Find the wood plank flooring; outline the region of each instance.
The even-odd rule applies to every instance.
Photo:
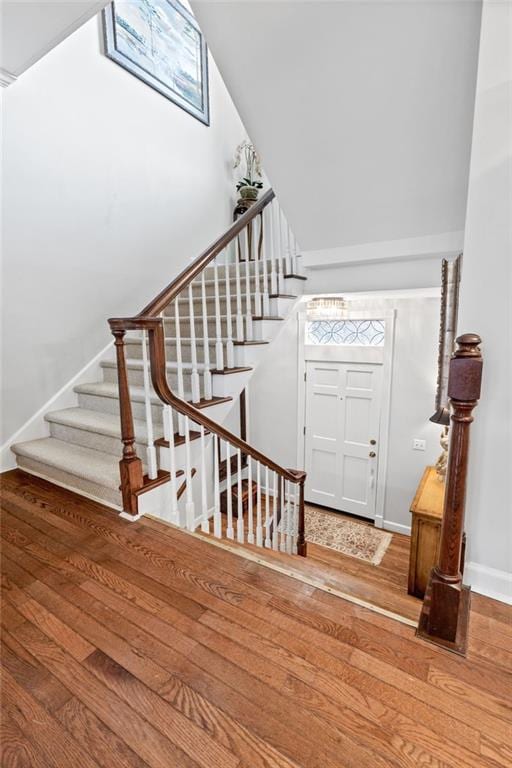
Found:
[[[222,515],[223,541],[234,551],[252,552],[260,561],[286,568],[289,574],[295,574],[298,579],[304,578],[324,587],[370,604],[414,622],[418,622],[422,604],[420,600],[407,594],[410,538],[400,534],[393,533],[391,542],[381,562],[378,566],[325,547],[308,542],[306,558],[291,556],[246,544],[241,545],[226,539],[227,524],[226,515]],[[372,523],[339,513],[330,513],[337,517],[373,527]],[[204,534],[205,538],[213,539],[213,534]],[[272,514],[273,499],[270,499],[270,509]],[[247,533],[247,521],[244,517],[246,535]],[[262,506],[266,501],[262,495]],[[315,508],[313,504],[307,507]],[[319,508],[326,512],[326,508]]]
[[[109,768],[298,768],[489,768],[512,765],[512,608],[477,596],[473,600],[469,657],[465,660],[415,639],[413,629],[245,560],[153,520],[123,521],[107,508],[18,471],[2,474],[2,767]]]

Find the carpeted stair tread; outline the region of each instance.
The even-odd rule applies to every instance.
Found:
[[[93,382],[78,385],[74,387],[74,391],[79,394],[92,395],[114,399],[118,399],[118,384],[114,382]],[[144,402],[144,387],[130,386],[130,400],[137,402]],[[154,394],[153,393],[150,397],[152,403],[163,405],[159,398]]]
[[[79,407],[72,407],[47,413],[45,419],[50,422],[73,428],[120,439],[121,434],[120,427],[120,420],[118,414],[112,414]],[[147,429],[146,424],[143,420],[134,419],[134,424],[136,439],[137,443],[147,443]],[[156,437],[162,437],[158,433]]]
[[[18,456],[25,457],[88,481],[117,491],[120,483],[119,472],[119,458],[97,450],[75,445],[52,437],[48,437],[12,445],[12,450]]]
[[[142,339],[132,338],[126,340],[125,344],[128,348],[130,345],[142,347]],[[269,340],[255,340],[253,341],[238,341],[237,344],[268,344]],[[180,343],[185,346],[190,346],[193,340],[189,337],[180,336]],[[165,343],[168,345],[176,345],[176,336],[165,336]],[[217,341],[216,336],[208,339],[208,345],[214,347]],[[197,346],[204,346],[204,338],[196,338],[195,342]],[[228,336],[221,336],[220,340],[224,343],[228,341]],[[139,357],[134,359],[139,360]]]
[[[131,359],[126,359],[126,366],[128,370],[143,370],[144,364],[142,359],[133,358]],[[103,361],[99,364],[102,368],[117,369],[117,363],[113,361]],[[178,370],[178,362],[166,362],[166,370],[173,372]],[[191,372],[193,367],[191,361],[182,361],[182,367],[184,371]],[[201,372],[206,369],[206,364],[202,362],[196,362],[196,369]],[[208,366],[213,376],[218,372],[210,365]],[[244,367],[244,370],[251,370],[251,367]]]

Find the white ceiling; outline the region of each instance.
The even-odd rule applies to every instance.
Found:
[[[105,6],[109,0],[41,0],[34,2],[27,0],[4,0],[0,3],[1,27],[0,68],[8,76],[17,77]]]
[[[404,0],[400,2],[273,2],[192,0],[192,6],[227,85],[251,137],[260,150],[267,171],[303,249],[320,249],[461,230],[464,224],[480,20],[480,3],[469,0]]]

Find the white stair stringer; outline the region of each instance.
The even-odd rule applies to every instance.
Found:
[[[99,365],[104,380],[82,383],[73,388],[73,404],[68,407],[49,411],[45,416],[48,429],[46,437],[16,443],[11,446],[20,469],[107,505],[122,512],[119,465],[122,452],[116,365],[109,350]],[[224,422],[264,356],[272,353],[272,343],[300,299],[304,284],[302,279],[291,277],[283,280],[279,289],[283,295],[271,299],[271,316],[253,319],[253,341],[234,344],[236,371],[212,372],[213,401],[204,404],[201,412],[220,424]],[[140,336],[126,335],[126,358],[135,435],[135,448],[146,472],[148,443],[143,378],[142,345]],[[170,520],[170,483],[166,482],[140,495],[139,512]],[[164,316],[168,382],[175,393],[177,381],[175,358],[176,343],[172,318]],[[190,402],[191,343],[186,314],[180,322],[181,343],[184,377],[184,398]],[[163,404],[153,392],[150,398],[154,440],[163,439]],[[195,499],[200,499],[200,439],[191,439],[190,446],[192,465],[197,469],[192,481]],[[157,451],[159,469],[169,471],[169,448],[159,445]],[[196,332],[197,368],[200,377],[203,370],[204,341]],[[185,470],[185,444],[175,446],[176,470]],[[212,267],[205,270],[207,294],[211,287]],[[210,360],[214,360],[214,339],[209,338]],[[179,503],[181,519],[178,524],[183,524],[184,494]],[[211,436],[206,436],[207,455],[211,456]],[[173,413],[173,430],[178,431],[177,413]],[[180,310],[186,312],[188,304],[179,298]],[[202,511],[198,505],[195,511],[196,523],[201,517]],[[221,301],[221,317],[226,311],[226,300]],[[178,487],[185,481],[184,474],[177,478]],[[197,284],[193,283],[193,297],[197,300]],[[207,321],[215,323],[214,311]],[[248,268],[252,275],[255,266],[251,263]],[[207,467],[207,474],[212,475],[213,467]],[[220,265],[218,273],[223,274],[224,268]]]

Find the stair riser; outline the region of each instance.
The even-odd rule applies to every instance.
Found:
[[[197,336],[202,334],[202,301],[198,300],[194,302],[194,317]],[[215,328],[216,302],[212,296],[205,302],[207,310],[209,328]],[[252,294],[250,300],[251,314],[257,314],[262,312],[262,299],[258,302]],[[180,301],[179,306],[180,316],[185,322],[189,317],[189,305],[188,301]],[[219,314],[226,315],[228,303],[225,296],[223,295],[219,297],[219,306],[220,310]],[[236,296],[230,296],[231,315],[236,315],[237,311],[237,300]],[[241,314],[247,313],[247,303],[245,292],[241,297]],[[172,304],[171,307],[166,309],[164,313],[164,317],[169,317],[174,319],[175,308]],[[269,309],[275,308],[274,300],[269,300]],[[259,305],[259,312],[256,310]]]
[[[136,360],[142,359],[142,346],[138,343],[127,344],[126,355],[127,359]],[[177,347],[175,343],[166,343],[166,358],[170,361],[177,361]],[[181,354],[183,362],[191,362],[191,345],[188,343],[181,343]],[[204,363],[204,346],[199,339],[196,345],[197,363]],[[210,364],[215,360],[215,341],[213,340],[208,345],[210,356]]]
[[[255,349],[257,354],[259,347],[253,348],[249,346],[235,346],[235,365],[240,367],[251,366],[255,360],[260,358],[255,356]],[[127,359],[136,360],[142,359],[142,347],[140,343],[127,343],[126,355]],[[185,363],[191,363],[191,345],[188,343],[182,343],[181,348],[182,361]],[[170,343],[166,343],[166,355],[168,360],[172,361],[176,361],[177,357],[177,349],[176,344]],[[204,346],[199,338],[196,345],[197,363],[204,363]],[[215,352],[215,339],[209,342],[209,354],[210,366],[214,367],[216,363]]]
[[[105,397],[98,395],[78,393],[78,400],[79,406],[88,409],[111,414],[119,414],[119,401],[117,398]],[[131,401],[133,419],[145,420],[145,406],[143,402]],[[161,426],[162,422],[162,406],[159,404],[151,404],[153,424]]]
[[[50,423],[50,433],[52,437],[55,437],[66,442],[100,451],[121,458],[122,454],[122,444],[120,438],[100,434],[62,424]],[[136,442],[137,455],[145,461],[147,445]]]
[[[231,396],[234,390],[239,392],[239,382],[235,382],[235,377],[243,376],[241,372],[221,375],[212,374],[212,393],[214,397],[220,397]],[[128,382],[130,386],[140,387],[144,386],[144,378],[142,369],[128,368]],[[117,367],[109,367],[102,366],[103,378],[106,383],[113,383],[117,382]],[[184,371],[183,376],[183,383],[185,395],[185,399],[190,399],[190,394],[192,390],[191,379],[191,371]],[[167,380],[170,387],[173,392],[178,393],[178,377],[177,372],[173,372],[167,371]],[[204,376],[203,371],[198,370],[200,393],[204,397]],[[250,370],[244,373],[244,381],[250,374]]]
[[[51,422],[50,431],[52,436],[69,443],[100,451],[121,459],[122,453],[122,445],[120,437],[114,437]],[[157,465],[160,469],[169,470],[170,458],[168,449],[156,446],[157,456]],[[147,472],[147,455],[148,447],[146,443],[136,441],[135,448],[138,456],[143,461],[144,471]],[[178,469],[184,469],[185,461],[185,444],[175,446],[175,461]],[[155,430],[154,435],[155,439],[162,437],[162,431]],[[178,420],[176,416],[174,426],[176,432],[178,429]],[[192,439],[191,444],[196,442]]]
[[[254,275],[256,271],[256,264],[253,260],[248,263],[242,260],[239,264],[240,276],[245,278],[247,266],[248,267],[250,275]],[[204,272],[205,276],[205,280],[214,280],[214,266],[210,266],[205,268]],[[218,265],[217,270],[219,279],[225,279],[225,265]],[[268,276],[271,276],[272,266],[273,266],[271,260],[267,259],[266,262]],[[233,276],[235,272],[235,264],[231,262],[228,266],[230,275]],[[263,263],[260,259],[258,262],[258,271],[261,277],[263,273]],[[277,259],[274,259],[274,269],[278,272],[278,263]],[[283,270],[283,275],[285,268],[285,259],[282,260]]]
[[[76,492],[93,498],[103,503],[121,510],[122,508],[122,498],[120,492],[94,483],[78,477],[59,469],[27,457],[21,456],[17,456],[17,463],[19,468],[37,476],[42,477],[61,486],[71,489]]]
[[[202,295],[202,290],[201,281],[193,281],[192,288],[194,297],[200,298]],[[205,295],[208,297],[214,297],[215,293],[215,286],[214,282],[209,282],[205,284]],[[230,280],[230,291],[231,295],[235,295],[237,286],[236,278],[232,277]],[[223,274],[222,279],[219,276],[219,292],[225,295],[225,279]],[[240,277],[241,291],[245,293],[246,287],[245,273],[241,273]],[[255,276],[250,276],[250,286],[251,292],[255,292],[256,282]],[[260,274],[259,282],[260,288],[260,292],[264,292],[265,281]],[[270,276],[267,279],[267,290],[270,294],[271,288]],[[182,293],[180,299],[187,295]]]
[[[295,297],[291,298],[268,298],[268,302],[264,303],[262,294],[259,297],[251,296],[251,311],[253,315],[267,314],[274,316],[282,316],[287,314],[293,306],[296,300]],[[194,302],[194,318],[196,331],[196,335],[201,336],[203,332],[202,315],[202,310],[203,306],[201,301]],[[216,301],[212,298],[205,302],[207,312],[207,316],[216,316]],[[188,302],[180,302],[180,318],[187,319],[189,316],[189,306]],[[220,315],[227,315],[227,302],[224,296],[219,299]],[[230,305],[232,315],[237,315],[237,302],[235,297],[231,297]],[[243,315],[247,312],[247,302],[244,294],[241,301],[241,311]],[[165,316],[174,318],[174,309],[165,311]],[[215,327],[215,321],[212,319],[208,321],[209,331],[211,326]]]
[[[128,378],[129,386],[144,387],[144,375],[142,369],[127,368]],[[103,366],[103,380],[108,383],[117,383],[117,367]],[[177,373],[168,371],[167,374],[167,380],[170,387],[173,391],[177,391],[178,387],[178,378]],[[184,392],[191,392],[191,371],[184,371],[183,377],[184,383]],[[201,382],[203,378],[202,372],[199,372]]]
[[[257,340],[266,340],[273,336],[276,330],[275,324],[279,321],[265,321],[257,320],[251,322],[252,328],[252,335],[248,330],[248,326],[247,319],[245,315],[241,318],[241,333],[237,336],[237,326],[236,317],[233,315],[232,319],[231,330],[232,337],[234,341]],[[180,323],[180,336],[190,338],[191,330],[191,325],[188,319],[183,319]],[[174,320],[169,318],[165,320],[165,332],[166,336],[176,336],[176,329]],[[228,324],[225,318],[221,318],[221,337],[224,338],[228,336]],[[211,322],[209,328],[209,334],[212,339],[216,339],[216,332],[215,321]],[[196,334],[199,338],[199,326],[196,325]],[[270,331],[270,336],[266,334]]]

